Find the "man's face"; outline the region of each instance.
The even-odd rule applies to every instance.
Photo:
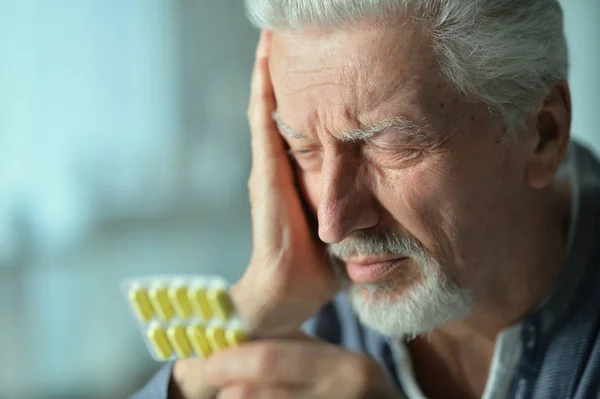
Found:
[[[406,25],[392,28],[369,28],[326,32],[276,33],[273,38],[270,65],[281,132],[296,159],[302,193],[318,220],[318,235],[336,258],[356,310],[363,321],[388,335],[421,333],[467,315],[481,290],[493,290],[494,278],[510,260],[508,253],[518,256],[519,229],[513,229],[527,220],[525,150],[518,145],[507,145],[502,141],[499,125],[483,104],[469,102],[444,81],[423,33]]]

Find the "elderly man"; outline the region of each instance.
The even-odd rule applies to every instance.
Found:
[[[571,103],[567,79],[567,54],[560,7],[556,0],[250,0],[247,5],[252,20],[264,30],[257,51],[249,113],[252,135],[253,166],[249,185],[253,220],[253,256],[244,276],[233,289],[234,300],[253,330],[256,339],[236,349],[221,352],[208,359],[179,361],[162,369],[137,396],[161,398],[480,398],[596,398],[600,387],[600,165],[585,148],[570,142]]]

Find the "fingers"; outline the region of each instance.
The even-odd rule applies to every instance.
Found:
[[[293,181],[293,176],[283,141],[279,134],[277,127],[272,117],[276,107],[273,89],[269,72],[269,54],[272,32],[263,31],[257,46],[256,57],[252,79],[250,102],[248,113],[252,137],[252,143],[253,175],[258,175],[269,178],[274,184],[283,184]]]
[[[336,346],[317,341],[299,341],[265,340],[244,344],[238,348],[220,352],[206,360],[204,377],[209,385],[220,387],[242,386],[246,389],[259,389],[275,387],[300,395],[291,397],[300,397],[305,394],[312,398],[341,398],[345,397],[396,398],[395,390],[390,384],[379,364],[369,357],[345,351]]]
[[[258,387],[250,385],[241,385],[239,384],[226,387],[222,389],[216,399],[296,399],[306,399],[311,398],[304,392],[293,388],[275,387]]]
[[[208,383],[215,386],[224,386],[236,383],[244,383],[252,385],[278,385],[285,384],[299,386],[309,386],[325,376],[335,366],[336,358],[333,348],[326,345],[318,345],[305,341],[275,341],[265,340],[245,344],[235,349],[219,352],[207,360],[205,366],[205,377]],[[332,351],[331,356],[325,356],[328,349]]]
[[[260,34],[259,40],[256,51],[256,57],[257,59],[261,57],[267,57],[269,53],[271,43],[272,31],[262,30]]]

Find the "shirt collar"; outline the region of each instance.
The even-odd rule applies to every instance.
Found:
[[[589,270],[593,266],[589,260],[593,243],[590,239],[590,234],[594,229],[595,215],[599,208],[595,201],[586,201],[587,195],[585,178],[587,170],[584,158],[589,155],[586,150],[573,142],[569,149],[568,154],[559,172],[559,176],[567,176],[571,186],[571,198],[570,223],[565,254],[564,265],[559,274],[553,289],[533,312],[523,322],[534,319],[542,330],[541,333],[545,333],[554,328],[565,317],[576,301],[578,292]]]

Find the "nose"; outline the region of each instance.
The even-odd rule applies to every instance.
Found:
[[[369,184],[367,173],[361,168],[359,159],[351,154],[339,152],[329,155],[325,153],[321,169],[321,195],[317,212],[319,237],[323,242],[331,244],[340,242],[356,231],[372,228],[378,224],[380,217],[376,204],[377,203]]]

